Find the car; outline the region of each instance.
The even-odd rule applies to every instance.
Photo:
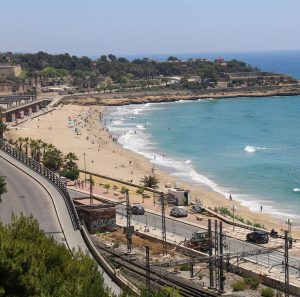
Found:
[[[131,207],[131,211],[133,215],[143,215],[145,214],[145,210],[143,206],[139,205],[132,205]]]
[[[247,241],[260,244],[267,243],[269,242],[269,237],[267,232],[263,231],[254,231],[250,233],[248,233],[246,237]]]
[[[170,216],[177,217],[186,217],[188,216],[188,212],[184,207],[176,206],[177,207],[173,207],[170,212]]]

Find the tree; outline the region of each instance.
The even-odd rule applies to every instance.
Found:
[[[8,131],[9,130],[6,124],[1,121],[0,122],[0,138],[2,141],[4,137],[4,133]]]
[[[108,54],[108,57],[111,62],[112,60],[112,62],[117,60],[117,57],[116,56],[112,54]]]
[[[28,150],[30,141],[29,137],[25,137],[24,140],[24,144],[23,145],[25,149],[25,154],[28,155]]]
[[[122,186],[120,193],[124,195],[125,198],[125,195],[128,190],[126,187]]]
[[[136,193],[142,196],[143,198],[143,203],[144,201],[144,194],[143,196],[145,188],[143,187],[141,187],[137,189]]]
[[[174,61],[179,61],[179,59],[178,58],[173,56],[169,56],[167,60],[167,61],[176,62]]]
[[[19,151],[21,152],[22,150],[23,145],[24,141],[25,140],[21,137],[19,137],[16,142],[16,145]]]
[[[0,202],[2,201],[1,198],[2,195],[7,192],[7,188],[5,178],[2,176],[0,176]]]
[[[159,180],[153,175],[148,175],[150,176],[145,176],[139,181],[142,182],[144,187],[148,187],[150,188],[157,189],[158,187]]]
[[[81,297],[87,296],[92,297],[96,297],[100,296],[107,297],[111,295],[105,287],[102,275],[95,261],[81,251],[75,251],[70,252],[64,245],[56,242],[53,237],[46,236],[43,231],[39,229],[39,224],[34,218],[22,216],[18,218],[13,215],[11,225],[0,224],[1,252],[0,263],[0,290],[3,296],[22,296],[26,297],[33,296],[59,296],[66,297],[68,296]]]
[[[70,152],[64,157],[64,161],[63,168],[61,174],[71,180],[75,180],[78,179],[80,172],[78,168],[78,166],[76,162],[78,159],[76,155],[74,153]]]
[[[105,184],[104,187],[106,190],[106,192],[107,194],[110,187],[110,184]]]
[[[43,161],[44,166],[45,166],[54,171],[59,171],[60,168],[63,162],[63,156],[61,151],[55,148],[51,150],[46,151]]]

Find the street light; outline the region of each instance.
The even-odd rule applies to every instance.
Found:
[[[233,232],[235,229],[235,224],[234,226],[235,222],[235,210],[237,209],[236,206],[233,205],[231,208],[231,209],[233,213]]]
[[[85,187],[86,185],[86,160],[85,156],[86,158],[86,153],[85,152],[83,153],[84,159],[84,163],[85,177]]]
[[[286,223],[288,226],[288,228],[289,236],[292,237],[291,230],[291,228],[293,221],[294,220],[288,219],[287,218]]]

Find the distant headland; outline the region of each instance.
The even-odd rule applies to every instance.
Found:
[[[0,54],[0,95],[25,94],[37,94],[51,92],[57,92],[66,97],[64,101],[68,102],[85,104],[89,102],[92,104],[111,105],[152,102],[170,101],[210,97],[215,98],[251,96],[296,95],[300,94],[300,86],[297,80],[288,75],[263,71],[242,61],[234,60],[226,60],[221,57],[217,57],[213,60],[202,58],[182,60],[174,56],[170,56],[164,61],[157,61],[147,58],[130,60],[110,54],[100,56],[96,61],[85,56],[79,57],[70,55],[66,53],[54,55],[42,52],[32,54],[28,53],[23,54],[7,52]]]

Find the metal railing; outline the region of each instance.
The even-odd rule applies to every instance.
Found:
[[[75,230],[80,230],[80,221],[76,210],[72,200],[67,189],[65,185],[57,175],[49,169],[38,162],[29,157],[25,154],[16,149],[4,141],[0,139],[0,149],[27,166],[35,171],[45,178],[54,185],[54,186],[60,193],[64,199],[66,205],[72,222],[73,226]]]

